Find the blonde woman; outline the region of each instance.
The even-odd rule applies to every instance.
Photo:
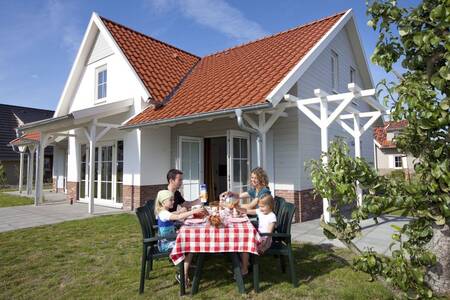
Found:
[[[155,215],[157,217],[159,236],[164,237],[176,233],[174,221],[178,220],[182,220],[192,215],[196,214],[200,214],[204,213],[204,208],[200,208],[193,210],[185,212],[170,212],[170,210],[174,204],[174,195],[171,191],[167,190],[162,190],[158,192],[157,197],[155,203]],[[170,251],[175,245],[175,240],[170,240],[165,239],[158,241],[158,247],[160,251],[165,252]],[[185,277],[186,281],[185,283],[187,287],[189,284],[188,272],[192,258],[192,253],[186,253],[184,263]],[[179,275],[177,273],[176,279],[180,281]]]
[[[242,208],[247,209],[254,209],[258,207],[258,200],[262,198],[267,195],[271,195],[271,192],[268,186],[268,177],[266,172],[262,168],[258,167],[251,170],[250,184],[250,188],[245,192],[238,194],[230,191],[222,193],[220,196],[221,199],[227,195],[242,199],[251,199],[251,203],[241,205]]]

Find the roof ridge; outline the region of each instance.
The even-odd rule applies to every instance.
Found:
[[[148,35],[136,30],[119,23],[115,21],[109,19],[105,17],[99,15],[100,19],[105,20],[114,24],[121,27],[133,32],[144,37],[172,48],[185,53],[196,58],[200,59],[201,57],[191,53],[187,51],[175,46],[168,43],[160,40]]]
[[[227,48],[201,57],[203,59],[212,56],[217,55],[245,46],[262,41],[263,40],[278,36],[304,27],[310,26],[315,24],[316,23],[324,21],[328,19],[336,17],[336,16],[345,14],[348,10],[346,10],[338,13],[308,22],[286,30],[268,35],[257,39]]]
[[[0,103],[0,106],[6,106],[18,108],[23,109],[38,110],[50,112],[55,112],[52,110],[39,108],[23,106],[14,105],[8,104]]]

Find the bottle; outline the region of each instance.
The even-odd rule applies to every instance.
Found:
[[[202,204],[206,204],[208,200],[207,188],[206,184],[201,184],[200,187],[200,199],[202,203]]]

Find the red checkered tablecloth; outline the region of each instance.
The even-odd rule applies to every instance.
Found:
[[[170,254],[170,257],[175,265],[184,260],[185,253],[211,253],[234,252],[247,252],[257,254],[257,243],[260,239],[258,232],[251,223],[248,221],[241,223],[232,223],[228,227],[220,228],[216,228],[208,224],[204,226],[182,226],[178,233],[175,245]]]

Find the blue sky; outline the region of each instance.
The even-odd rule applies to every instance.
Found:
[[[261,0],[257,1],[217,0],[141,0],[129,1],[47,0],[37,1],[0,0],[0,103],[49,109],[55,109],[88,22],[93,11],[103,16],[200,56],[214,52],[270,34],[285,30],[313,20],[352,8],[354,13],[368,59],[376,43],[376,33],[366,25],[365,0],[323,0],[307,1],[289,0],[277,1]],[[387,75],[378,67],[369,64],[376,83]]]

